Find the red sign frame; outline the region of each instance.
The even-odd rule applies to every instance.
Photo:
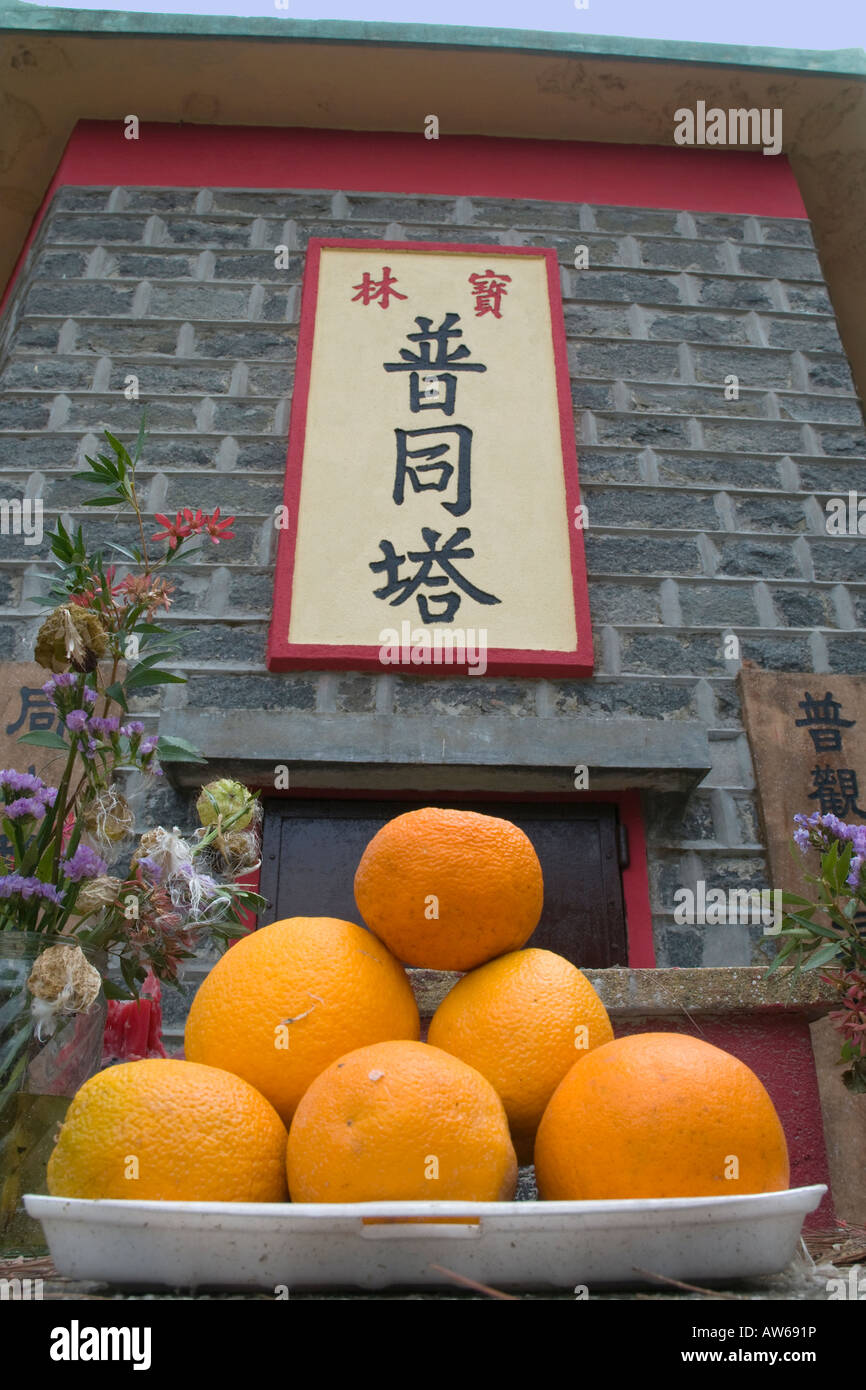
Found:
[[[570,556],[577,646],[573,651],[489,648],[484,675],[501,675],[589,677],[593,672],[593,646],[585,562],[584,533],[577,514],[580,503],[578,468],[557,255],[553,249],[528,247],[493,247],[489,244],[388,241],[338,238],[309,238],[305,268],[297,358],[290,422],[284,501],[289,524],[279,534],[275,574],[275,594],[267,648],[267,667],[275,671],[314,669],[408,672],[433,676],[452,676],[466,673],[466,663],[453,660],[412,665],[382,665],[379,646],[290,643],[289,634],[304,451],[321,254],[326,248],[492,255],[492,251],[542,258],[546,266],[567,514],[569,519]]]

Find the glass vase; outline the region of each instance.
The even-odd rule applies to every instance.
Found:
[[[27,982],[37,958],[48,946],[76,947],[76,939],[8,930],[0,933],[0,1254],[34,1256],[48,1252],[40,1224],[27,1215],[23,1202],[24,1193],[46,1193],[46,1166],[73,1095],[88,1078],[100,1069],[107,1005],[103,989],[84,1012],[57,1015],[50,1037],[44,1024],[40,1031]],[[84,949],[87,961],[103,974],[105,955]]]

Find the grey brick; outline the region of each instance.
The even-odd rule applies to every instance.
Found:
[[[622,206],[595,207],[595,219],[597,228],[602,231],[631,233],[636,235],[673,234],[677,231],[678,214],[672,210],[634,208]]]
[[[741,842],[745,844],[761,844],[763,839],[756,803],[754,797],[744,796],[732,796]]]
[[[132,373],[138,377],[141,396],[146,400],[152,396],[175,394],[195,394],[199,396],[228,393],[231,384],[233,365],[230,361],[223,364],[199,364],[188,359],[179,359],[169,364],[158,362],[143,362],[132,359],[125,362],[117,360],[113,362],[109,376],[109,389],[122,392],[127,376]],[[94,367],[91,363],[89,370],[92,377]]]
[[[650,789],[643,794],[644,821],[649,845],[667,845],[679,841],[714,841],[717,837],[713,818],[711,797],[707,793],[697,792],[687,799],[680,794],[660,792]]]
[[[833,423],[862,425],[862,416],[856,400],[836,395],[780,394],[777,399],[781,418],[814,423]]]
[[[178,318],[191,321],[243,319],[247,317],[249,291],[245,289],[222,289],[202,282],[191,285],[153,286],[147,313],[150,318]]]
[[[842,634],[838,636],[827,636],[830,671],[847,674],[866,674],[866,634]]]
[[[100,434],[106,426],[115,434],[117,429],[136,430],[140,424],[141,406],[140,402],[128,401],[122,396],[80,395],[72,397],[66,427],[72,429],[93,430]],[[180,430],[191,431],[196,429],[197,402],[193,399],[181,400],[166,400],[150,397],[147,402],[148,428],[154,430]]]
[[[290,252],[288,268],[276,267],[274,251],[270,250],[250,250],[235,252],[222,251],[214,253],[213,279],[221,280],[252,281],[258,283],[271,282],[282,285],[287,285],[297,281],[298,253]]]
[[[188,709],[221,708],[235,710],[260,710],[277,709],[313,711],[316,705],[317,674],[313,673],[297,675],[283,673],[270,675],[248,675],[237,673],[228,680],[214,679],[213,675],[190,675],[186,689],[186,705]]]
[[[0,404],[0,429],[6,430],[27,429],[44,429],[47,425],[50,413],[51,399],[37,396],[15,396],[5,393]]]
[[[215,188],[211,190],[214,212],[240,214],[252,217],[296,218],[329,216],[334,194],[329,190],[315,191],[288,189],[274,190],[252,190]]]
[[[657,585],[649,586],[621,583],[589,583],[590,612],[594,623],[606,623],[661,622],[661,603]]]
[[[774,219],[764,218],[759,221],[763,240],[767,242],[812,247],[814,244],[810,222],[806,219]]]
[[[286,322],[290,316],[289,311],[292,298],[288,290],[281,289],[279,290],[266,292],[263,298],[260,310],[250,315],[251,320],[259,322]]]
[[[798,532],[806,530],[806,519],[801,501],[795,498],[762,496],[758,497],[734,497],[732,501],[738,530],[747,531]]]
[[[58,392],[88,390],[92,385],[95,363],[86,359],[64,358],[46,358],[35,360],[29,357],[16,361],[11,359],[0,374],[0,389],[5,390],[27,389]]]
[[[797,460],[797,465],[803,489],[842,495],[848,491],[862,489],[864,478],[864,466],[862,461],[856,460],[849,462],[835,458],[822,460],[815,458]]]
[[[583,336],[598,335],[604,337],[629,338],[632,332],[627,309],[623,308],[586,304],[577,304],[564,301],[563,306],[563,314],[567,336]]]
[[[855,456],[866,459],[866,436],[861,429],[853,430],[825,428],[816,427],[816,431],[821,449],[826,455],[835,456]]]
[[[285,364],[270,366],[262,363],[254,362],[248,364],[248,381],[246,395],[252,397],[260,396],[275,397],[282,397],[292,388],[292,373]]]
[[[32,435],[0,434],[0,468],[32,471],[66,467],[72,468],[77,466],[77,451],[78,441],[76,437],[59,435]],[[0,422],[2,422],[2,402],[0,402]]]
[[[686,447],[690,441],[687,421],[675,419],[655,419],[635,414],[620,414],[612,415],[598,414],[596,418],[598,439],[600,443],[660,447]]]
[[[664,633],[622,632],[620,636],[621,661],[624,673],[671,675],[702,675],[723,674],[729,669],[724,660],[720,636]]]
[[[277,475],[270,481],[232,473],[209,473],[195,479],[195,505],[209,513],[219,506],[222,516],[240,513],[265,516],[272,513],[274,508],[282,501],[283,478]],[[170,511],[190,505],[190,485],[186,474],[169,474],[165,506]]]
[[[164,220],[166,229],[162,245],[170,246],[194,246],[200,249],[226,247],[247,247],[250,242],[252,222],[241,222],[213,217],[191,218],[169,217]]]
[[[814,357],[807,353],[805,357],[809,385],[811,389],[837,389],[853,393],[855,389],[848,363],[844,357],[834,357],[829,354]]]
[[[789,634],[759,636],[745,635],[741,641],[741,658],[763,669],[796,672],[810,669],[813,663],[808,638]]]
[[[724,576],[749,576],[757,578],[776,578],[799,577],[800,573],[791,541],[751,541],[725,538],[716,540],[721,552],[718,573]]]
[[[155,213],[164,214],[193,212],[199,190],[192,188],[131,188],[126,191],[125,211],[134,211],[143,210],[149,214]]]
[[[141,469],[143,478],[155,469],[182,469],[186,472],[215,469],[219,440],[200,436],[176,439],[169,435],[148,434],[142,457]],[[134,443],[134,437],[123,440],[128,448]]]
[[[757,246],[742,245],[739,252],[740,267],[744,273],[787,280],[823,280],[820,265],[814,251],[787,246],[783,248],[765,245]]]
[[[380,222],[446,223],[454,220],[455,204],[454,199],[431,196],[416,196],[349,193],[348,198],[348,215],[353,221]],[[528,204],[514,203],[515,209],[528,207]],[[480,218],[476,208],[476,220],[486,220]],[[466,229],[462,228],[462,234],[466,240]],[[484,206],[492,207],[497,205],[491,203]],[[537,204],[538,207],[544,208],[545,204]]]
[[[665,926],[658,932],[657,965],[672,968],[696,968],[702,965],[705,928],[686,926]]]
[[[703,385],[653,385],[635,384],[629,386],[628,395],[632,409],[648,412],[701,416],[716,414],[731,414],[733,408],[739,417],[768,418],[771,412],[769,397],[765,392],[743,391],[735,405],[726,399],[721,385],[713,389]]]
[[[16,639],[20,630],[18,625],[14,622],[0,622],[0,659],[10,660],[19,659],[32,659],[30,651],[19,647]]]
[[[579,448],[579,465],[581,479],[585,482],[620,482],[637,483],[643,481],[640,469],[639,459],[637,453],[608,452],[585,445]]]
[[[774,347],[801,349],[814,351],[823,350],[838,354],[843,350],[838,333],[832,320],[824,319],[808,322],[798,318],[764,317],[764,326],[767,333],[768,346]]]
[[[750,280],[746,278],[714,278],[698,280],[696,287],[697,299],[700,304],[712,307],[742,310],[751,310],[774,307],[774,301],[769,287],[756,280]]]
[[[284,326],[270,328],[198,324],[195,328],[195,342],[193,355],[208,358],[254,359],[258,358],[294,362],[296,354],[296,333]]]
[[[567,268],[574,268],[575,250],[578,246],[586,248],[588,264],[587,269],[621,264],[619,241],[614,236],[600,237],[585,233],[577,228],[577,219],[573,230],[567,234],[559,235],[546,231],[535,231],[531,237],[531,245],[551,249],[556,252],[558,263]]]
[[[285,439],[281,437],[261,438],[238,439],[239,452],[234,466],[236,470],[275,471],[281,474],[285,473],[287,448]]]
[[[679,493],[669,489],[640,491],[629,489],[609,488],[604,490],[586,489],[584,500],[588,503],[590,526],[638,527],[642,529],[674,529],[713,530],[719,528],[720,522],[711,497],[691,492]]]
[[[413,242],[440,242],[456,244],[464,244],[467,239],[467,228],[461,225],[441,224],[415,224],[409,223],[404,226],[405,240]],[[385,222],[375,225],[366,225],[362,227],[346,223],[336,224],[331,235],[342,236],[355,236],[381,239],[385,234]],[[496,229],[473,224],[471,230],[472,241],[491,245],[502,250],[502,233]],[[532,238],[534,244],[536,239],[534,234]]]
[[[655,680],[625,679],[617,681],[564,681],[551,683],[555,713],[564,715],[587,714],[623,717],[673,719],[692,719],[697,718],[696,681]]]
[[[640,239],[639,244],[639,253],[641,264],[649,268],[691,271],[725,271],[727,267],[723,251],[718,243],[688,239],[667,238],[655,240]]]
[[[714,485],[724,488],[774,487],[779,484],[778,464],[770,459],[755,461],[735,455],[723,456],[702,455],[685,452],[681,454],[661,454],[657,456],[658,475],[661,482],[705,485]]]
[[[823,540],[810,538],[808,543],[814,566],[816,580],[846,582],[866,581],[866,539],[854,539],[840,538]]]
[[[680,304],[681,300],[681,288],[677,279],[653,272],[630,270],[587,270],[574,271],[573,283],[574,291],[570,298],[656,305]]]
[[[752,453],[783,453],[798,452],[802,446],[802,434],[799,426],[770,420],[745,420],[733,418],[728,420],[706,419],[703,424],[704,441],[707,448],[733,452]]]
[[[713,685],[713,692],[716,708],[716,721],[719,728],[737,727],[742,725],[742,709],[738,686],[733,680],[729,682],[718,679]]]
[[[471,240],[474,235],[475,225],[479,223],[504,227],[520,227],[544,229],[574,229],[577,242],[583,239],[579,234],[579,210],[577,206],[566,204],[553,204],[538,200],[473,198],[474,218],[471,236],[464,231],[467,240]],[[395,220],[404,221],[402,215],[398,212]]]
[[[276,402],[259,403],[221,398],[214,401],[214,411],[213,428],[218,433],[270,433],[274,431]]]
[[[699,552],[695,541],[679,538],[675,540],[640,537],[604,537],[593,535],[591,526],[586,539],[587,566],[590,574],[688,575],[702,572]]]
[[[749,587],[739,584],[727,584],[718,582],[699,584],[682,582],[678,587],[680,606],[684,624],[691,626],[712,626],[716,627],[757,626],[759,622],[756,603]]]
[[[375,223],[359,223],[335,219],[330,221],[305,221],[296,223],[294,234],[294,246],[290,254],[293,258],[305,251],[310,238],[336,238],[372,240],[383,240],[388,219]],[[282,243],[283,223],[278,220],[268,222],[264,237],[264,244],[269,248]],[[421,233],[419,229],[406,227],[406,240],[430,240],[434,238]],[[454,228],[454,240],[465,240],[466,228]],[[449,239],[447,228],[443,228],[441,237],[437,230],[435,239],[444,241]]]
[[[197,256],[150,250],[140,252],[118,251],[111,254],[109,263],[102,275],[106,279],[129,278],[138,281],[144,279],[156,280],[160,279],[195,278]]]
[[[51,351],[56,348],[60,329],[60,321],[29,320],[22,318],[16,327],[15,336],[15,348],[18,353],[31,351],[38,352]]]
[[[850,594],[857,624],[860,627],[866,628],[866,593],[861,592],[851,591]]]
[[[191,665],[197,661],[228,661],[232,663],[258,663],[264,665],[267,642],[267,623],[232,625],[234,624],[208,622],[183,627],[183,659]]]
[[[114,317],[125,316],[131,313],[134,289],[105,284],[95,281],[85,281],[48,283],[36,282],[25,297],[24,312],[28,314],[43,314],[51,316],[100,317]]]
[[[790,311],[798,313],[832,314],[833,308],[829,295],[825,288],[800,285],[789,285],[784,286]]]
[[[535,683],[531,680],[479,680],[467,677],[460,681],[451,681],[446,679],[396,676],[393,707],[396,714],[411,714],[428,713],[432,715],[454,714],[505,714],[526,716],[535,715]]]
[[[824,590],[808,590],[784,589],[774,586],[771,591],[773,605],[783,624],[792,627],[813,627],[836,626],[835,610],[830,595]]]
[[[79,320],[77,324],[76,351],[82,353],[86,352],[110,356],[121,354],[140,356],[153,354],[174,355],[176,351],[179,327],[175,322],[149,323],[143,322],[115,323],[108,321],[95,321]]]
[[[743,316],[711,314],[687,310],[674,314],[663,314],[647,309],[645,316],[648,337],[652,339],[671,340],[678,342],[715,343],[750,345],[751,341],[747,319]],[[789,346],[783,343],[777,346]]]
[[[614,384],[601,383],[582,380],[578,380],[571,383],[571,401],[575,410],[589,409],[594,410],[610,410],[616,407],[616,396]]]
[[[715,239],[737,241],[741,241],[745,238],[746,217],[736,215],[693,213],[693,218],[697,239]]]
[[[719,887],[725,890],[732,888],[765,888],[770,886],[767,864],[761,856],[738,857],[713,854],[708,854],[705,866],[707,873],[707,886]]]
[[[264,572],[252,570],[239,572],[234,570],[231,575],[229,600],[227,606],[227,614],[238,614],[251,611],[270,613],[274,597],[274,576],[270,569]]]
[[[682,376],[677,347],[635,341],[625,344],[592,340],[569,343],[569,369],[572,376],[610,377],[615,380],[620,379],[637,378],[643,381],[657,379],[676,382]]]
[[[721,389],[724,385],[726,376],[733,374],[738,377],[741,388],[760,387],[790,389],[794,386],[793,361],[789,354],[762,348],[747,349],[743,348],[731,349],[723,347],[696,347],[691,350],[696,381],[715,384]]]
[[[117,243],[126,244],[138,244],[142,242],[149,215],[130,216],[105,211],[98,216],[71,214],[51,215],[46,227],[45,236],[55,243],[68,243],[87,244],[92,246]]]
[[[57,211],[103,211],[107,209],[111,191],[110,187],[85,187],[73,185],[61,185],[55,190],[48,209],[48,215],[52,216]],[[150,193],[156,190],[146,190]]]
[[[338,678],[336,697],[336,708],[339,713],[355,714],[374,713],[376,706],[376,686],[374,677],[357,674],[344,674]]]
[[[40,279],[51,279],[80,278],[85,276],[88,262],[88,257],[86,253],[77,251],[62,251],[43,249],[39,256],[39,265]]]

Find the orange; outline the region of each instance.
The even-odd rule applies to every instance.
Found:
[[[493,1088],[476,1070],[450,1055],[424,1043],[390,1041],[352,1051],[327,1068],[312,1084],[299,1104],[290,1131],[287,1159],[288,1183],[293,1202],[357,1202],[381,1200],[511,1200],[516,1189],[517,1164],[502,1103]]]
[[[47,1167],[49,1194],[71,1198],[244,1202],[279,1202],[287,1200],[285,1173],[286,1129],[273,1107],[250,1084],[225,1071],[180,1060],[147,1059],[109,1067],[90,1078],[74,1096]]]
[[[188,1059],[229,1070],[244,1078],[272,1103],[287,1126],[304,1091],[322,1070],[346,1052],[366,1044],[396,1038],[417,1039],[420,1031],[418,1010],[407,975],[383,944],[360,926],[333,918],[291,918],[266,926],[237,941],[208,974],[194,998],[186,1023],[185,1052]]]
[[[525,944],[537,925],[542,911],[543,885],[541,868],[533,846],[524,832],[508,821],[465,810],[425,808],[400,815],[384,826],[366,847],[355,876],[355,899],[364,921],[401,960],[412,966],[463,971]]]
[[[617,1039],[592,1051],[573,1066],[555,1092],[542,1118],[535,1145],[536,1176],[541,1197],[564,1200],[714,1196],[785,1190],[790,1182],[785,1134],[767,1091],[752,1070],[738,1058],[700,1039],[675,1033],[643,1033]]]
[[[606,1010],[590,982],[574,965],[553,952],[535,948],[508,953],[463,976],[439,1005],[430,1024],[428,1041],[476,1068],[493,1085],[504,1104],[519,1162],[531,1164],[535,1134],[548,1100],[573,1064],[590,1050],[613,1039],[613,1032]]]

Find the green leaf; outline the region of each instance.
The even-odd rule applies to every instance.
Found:
[[[112,506],[118,509],[122,506],[122,500],[115,495],[108,496],[96,498],[83,499],[80,505],[85,506]]]
[[[132,560],[137,564],[142,563],[142,558],[139,552],[122,545],[120,543],[109,541],[107,543],[110,549]]]
[[[19,737],[17,741],[21,743],[69,751],[69,746],[65,740],[54,731],[36,731]]]
[[[164,735],[159,737],[157,748],[157,757],[160,762],[167,762],[171,761],[184,762],[207,763],[199,750],[182,738]]]
[[[107,999],[128,1001],[132,1000],[136,997],[131,990],[122,985],[118,982],[107,978],[103,978],[103,989]]]
[[[816,906],[808,900],[798,895],[783,890],[782,899],[783,903],[805,906],[810,908],[814,911]]]
[[[833,932],[830,928],[820,925],[803,915],[792,913],[787,915],[785,921],[790,920],[807,929],[808,933],[812,933],[836,941],[839,939],[837,932]]]
[[[803,970],[811,970],[823,965],[827,964],[838,956],[841,948],[841,944],[837,942],[832,944],[827,944],[820,947],[808,957],[803,966]]]
[[[138,666],[125,682],[127,689],[142,689],[161,684],[174,683],[186,683],[185,677],[168,672],[150,668],[142,671]]]

